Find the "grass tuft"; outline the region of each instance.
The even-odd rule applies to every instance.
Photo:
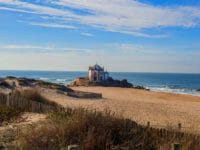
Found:
[[[4,122],[8,122],[15,119],[20,116],[23,111],[20,109],[15,109],[11,107],[5,106],[0,106],[0,125]]]
[[[38,90],[34,89],[29,89],[31,90],[24,90],[19,92],[20,96],[28,100],[34,101],[44,104],[54,106],[58,106],[58,104],[54,102],[49,100],[43,96],[42,95]]]

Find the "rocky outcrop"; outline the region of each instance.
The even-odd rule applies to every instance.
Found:
[[[81,77],[76,79],[67,86],[71,87],[82,86],[91,86],[91,83],[88,78]]]
[[[125,79],[121,80],[114,80],[113,78],[109,78],[108,80],[102,82],[92,83],[90,83],[98,86],[113,87],[118,87],[131,88],[134,86]]]
[[[0,87],[6,89],[12,89],[14,87],[5,81],[3,80],[1,81],[0,82]]]
[[[71,87],[76,86],[98,86],[113,87],[122,87],[131,88],[134,86],[130,83],[125,79],[120,81],[121,80],[114,80],[113,78],[109,78],[108,80],[100,82],[90,82],[88,78],[77,78],[77,79],[73,81],[73,82],[69,84],[69,88],[71,85]]]
[[[138,86],[138,85],[136,86],[128,82],[126,79],[122,80],[114,80],[114,79],[110,77],[108,80],[101,82],[90,82],[88,78],[80,77],[82,78],[78,78],[68,85],[69,87],[84,86],[98,86],[111,87],[115,87],[130,88],[145,90],[149,90],[142,86]]]
[[[197,89],[198,92],[200,92],[200,89]]]
[[[149,91],[151,89],[148,89],[142,86],[140,86],[136,85],[138,86],[133,86],[134,89],[146,90]]]

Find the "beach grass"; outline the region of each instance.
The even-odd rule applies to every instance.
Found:
[[[28,89],[30,90],[26,90],[20,91],[21,92],[16,91],[16,94],[20,94],[20,96],[28,100],[29,100],[41,103],[46,105],[57,106],[59,105],[55,102],[53,102],[43,96],[42,95],[40,91],[36,89]]]
[[[196,150],[200,145],[200,137],[196,135],[189,134],[180,132],[176,130],[158,129],[152,128],[148,126],[142,126],[128,119],[118,117],[108,111],[104,112],[90,111],[81,108],[77,109],[72,109],[70,108],[65,110],[57,112],[53,112],[49,113],[49,121],[41,126],[41,124],[37,126],[33,129],[23,133],[19,138],[20,147],[23,149],[30,149],[33,147],[36,149],[66,149],[70,145],[79,145],[79,148],[85,150],[96,150],[111,149],[115,150],[119,149],[154,150],[158,150],[156,149],[164,150],[168,149],[172,147],[174,143],[179,143],[181,146],[190,150]]]
[[[20,109],[16,109],[11,107],[5,106],[1,106],[0,104],[0,125],[4,122],[8,122],[15,119],[19,117],[23,111]]]

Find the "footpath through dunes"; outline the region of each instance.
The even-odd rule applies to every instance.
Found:
[[[152,126],[155,127],[177,126],[179,122],[188,130],[192,129],[196,130],[200,130],[200,97],[195,97],[195,96],[175,94],[155,92],[149,91],[126,88],[101,87],[100,87],[73,87],[72,90],[77,90],[89,92],[93,92],[102,93],[103,97],[104,98],[96,100],[88,99],[81,99],[73,98],[57,93],[53,91],[45,91],[44,95],[50,99],[66,107],[81,107],[93,110],[99,110],[101,111],[106,109],[111,111],[118,115],[134,120],[139,123],[145,124],[149,121]]]

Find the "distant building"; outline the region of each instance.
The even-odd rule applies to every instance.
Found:
[[[104,71],[104,67],[102,67],[97,64],[93,66],[90,66],[89,68],[88,75],[90,83],[91,82],[101,82],[107,80],[109,77],[109,73],[106,71]]]

